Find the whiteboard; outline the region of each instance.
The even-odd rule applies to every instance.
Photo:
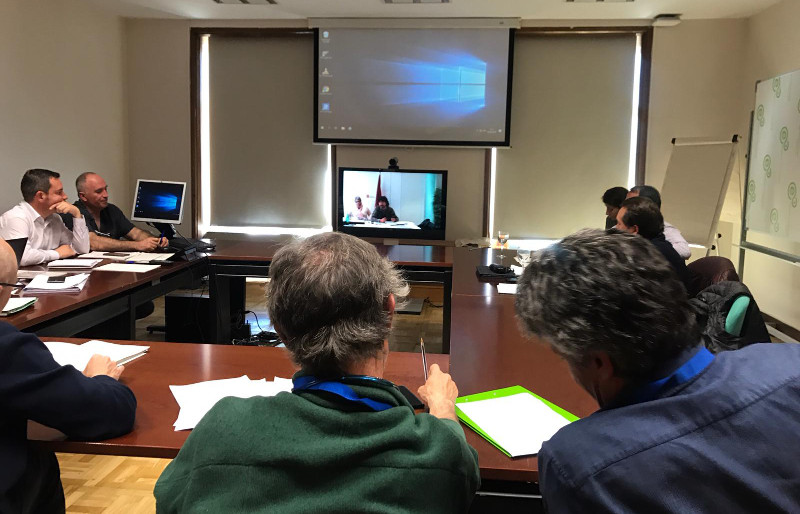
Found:
[[[751,137],[745,212],[745,229],[800,242],[800,210],[797,187],[800,182],[800,70],[757,83],[756,98]]]
[[[673,139],[673,147],[661,192],[662,200],[662,211],[665,221],[677,227],[688,242],[710,248],[712,244],[735,158],[737,135],[732,137],[712,139],[708,138],[693,138]]]

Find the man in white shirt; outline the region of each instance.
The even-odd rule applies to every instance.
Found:
[[[363,205],[360,195],[354,198],[355,203],[355,207],[349,214],[351,219],[363,220],[367,220],[370,218],[371,212],[369,208]]]
[[[89,236],[86,222],[78,208],[68,202],[58,173],[44,169],[30,169],[24,175],[21,182],[21,189],[24,201],[4,213],[0,218],[0,236],[4,239],[29,238],[19,265],[24,266],[45,263],[53,260],[72,257],[79,253],[89,253]],[[58,214],[70,214],[73,218],[73,230],[68,229]]]
[[[672,246],[681,258],[685,260],[691,256],[691,250],[688,243],[683,237],[679,229],[664,220],[664,228],[663,233],[665,238]],[[654,187],[646,185],[641,185],[632,187],[625,198],[629,198],[641,196],[649,199],[655,202],[659,209],[661,208],[661,199],[659,191]]]

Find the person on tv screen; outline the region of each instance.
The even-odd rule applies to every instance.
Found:
[[[371,213],[370,209],[363,204],[360,196],[355,196],[355,207],[349,214],[350,219],[365,220],[369,220]]]
[[[398,218],[394,210],[389,205],[389,199],[385,196],[377,196],[377,206],[372,214],[371,219],[373,221],[383,223],[387,221],[397,222]]]

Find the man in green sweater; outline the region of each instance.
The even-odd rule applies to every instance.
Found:
[[[166,468],[155,487],[158,512],[466,512],[480,482],[476,451],[468,445],[455,414],[454,401],[458,394],[456,384],[434,364],[431,368],[428,381],[418,391],[429,406],[430,414],[416,414],[395,385],[382,378],[388,355],[388,337],[395,306],[408,293],[408,286],[389,261],[381,257],[372,245],[342,233],[326,233],[287,245],[276,254],[270,266],[270,283],[267,302],[272,324],[301,370],[294,377],[294,392],[248,399],[226,398],[215,405],[194,430],[173,462]]]

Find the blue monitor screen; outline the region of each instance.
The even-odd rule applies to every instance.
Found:
[[[498,146],[508,145],[512,39],[509,29],[368,29],[320,28],[317,37],[316,110],[315,137],[316,142],[405,143]]]
[[[181,223],[182,211],[186,183],[139,180],[137,184],[137,189],[134,201],[132,219],[138,221],[145,221],[167,223]]]

